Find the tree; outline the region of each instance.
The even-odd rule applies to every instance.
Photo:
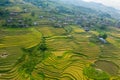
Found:
[[[40,50],[42,51],[46,51],[47,50],[47,46],[45,40],[45,38],[43,38],[41,43],[39,47]]]
[[[31,15],[32,16],[34,17],[35,16],[35,12],[32,12]]]
[[[0,8],[0,17],[5,17],[3,18],[8,17],[9,13],[9,11],[7,10],[2,9],[4,8]]]
[[[100,33],[99,36],[100,37],[104,39],[106,39],[108,37],[106,33]]]

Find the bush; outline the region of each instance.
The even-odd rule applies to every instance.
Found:
[[[103,71],[98,69],[96,69],[92,67],[86,67],[85,69],[84,67],[83,74],[85,75],[89,78],[91,79],[98,80],[109,80],[110,79],[110,75]]]
[[[105,33],[101,33],[100,32],[99,37],[103,37],[101,38],[105,39],[107,38],[107,34]]]
[[[31,15],[32,16],[34,17],[35,16],[35,12],[32,12]]]
[[[47,50],[47,47],[45,43],[41,43],[43,44],[40,44],[40,50],[43,51]]]
[[[47,46],[45,40],[45,38],[43,38],[41,43],[39,47],[40,50],[42,51],[46,51],[47,50]]]

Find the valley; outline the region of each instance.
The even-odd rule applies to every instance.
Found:
[[[49,5],[51,8],[46,7],[47,4],[43,5],[42,0],[36,0],[41,2],[42,4],[38,6],[36,2],[33,3],[34,0],[22,0],[19,2],[14,2],[8,6],[0,6],[2,11],[4,7],[8,12],[7,14],[0,17],[0,80],[120,80],[120,39],[120,29],[115,25],[117,20],[113,18],[107,17],[101,17],[92,13],[88,15],[86,11],[87,9],[82,8],[85,13],[79,12],[81,8],[76,8],[74,9],[78,9],[73,13],[71,11],[73,7],[69,10],[64,13],[64,7],[59,9],[63,9],[63,12],[60,10],[57,11],[54,9],[58,3],[49,2],[48,7]],[[60,2],[58,6],[61,6]],[[51,6],[49,4],[53,4]]]

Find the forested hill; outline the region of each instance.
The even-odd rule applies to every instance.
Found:
[[[114,26],[119,27],[119,21],[115,19],[115,18],[111,16],[111,14],[104,12],[99,10],[99,11],[95,9],[82,6],[80,6],[64,2],[61,0],[58,1],[54,0],[18,0],[20,1],[14,0],[5,0],[7,1],[2,1],[0,2],[2,6],[3,5],[6,9],[5,10],[8,10],[6,14],[4,11],[4,10],[0,9],[1,10],[1,14],[5,17],[5,13],[6,15],[6,16],[14,11],[10,11],[9,12],[8,7],[14,7],[19,4],[19,7],[17,8],[21,9],[20,13],[22,14],[21,12],[23,8],[23,13],[25,9],[26,10],[28,9],[24,7],[21,6],[26,4],[28,5],[29,3],[29,6],[35,6],[38,10],[47,13],[45,14],[49,14],[50,15],[45,17],[51,19],[54,17],[56,19],[58,19],[56,21],[52,20],[50,20],[50,23],[54,25],[55,25],[55,23],[61,24],[61,25],[66,23],[63,22],[66,22],[68,24],[74,24],[81,25],[83,27],[88,27],[92,26],[93,27],[97,26],[96,28],[104,29],[108,26]],[[38,17],[40,16],[44,16],[44,14],[39,15],[39,14],[36,13],[38,12],[33,9],[29,10],[29,13],[37,15]],[[27,21],[26,25],[31,26],[32,24],[28,22]],[[7,24],[8,23],[4,23],[3,26]],[[16,26],[17,27],[20,27],[18,26],[17,25],[16,23]],[[28,19],[30,18],[29,16]],[[6,4],[8,5],[5,5]],[[68,19],[70,20],[67,20]]]
[[[120,19],[120,10],[116,9],[112,7],[106,6],[100,3],[90,2],[86,2],[82,0],[59,0],[61,1],[68,4],[71,4],[84,7],[93,9],[98,11],[102,11],[102,12],[110,14],[111,16],[117,19]]]

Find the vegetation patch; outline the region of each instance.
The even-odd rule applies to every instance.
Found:
[[[118,73],[118,69],[119,69],[118,65],[117,65],[114,63],[110,61],[100,60],[96,61],[95,64],[96,66],[95,67],[107,72],[112,75],[117,75]]]
[[[83,71],[83,74],[87,76],[89,78],[95,80],[110,80],[110,75],[109,74],[105,72],[100,69],[99,69],[92,67],[85,67]]]

